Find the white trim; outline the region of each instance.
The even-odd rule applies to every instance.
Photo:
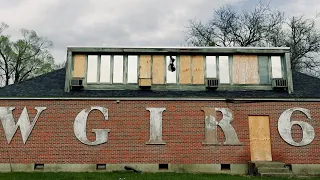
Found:
[[[190,46],[186,47],[172,46],[158,46],[160,47],[154,46],[110,46],[112,47],[104,46],[67,46],[67,48],[99,48],[118,49],[160,49],[158,48],[167,49],[244,49],[253,50],[257,49],[276,50],[290,50],[290,48],[288,47],[204,47]]]

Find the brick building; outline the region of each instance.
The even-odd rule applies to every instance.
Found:
[[[315,174],[320,172],[320,79],[291,70],[289,48],[194,48],[186,47],[172,48],[168,47],[144,48],[120,47],[116,48],[88,47],[68,47],[66,68],[18,83],[0,89],[0,117],[2,125],[0,129],[0,171],[32,171],[37,169],[47,171],[70,171],[121,170],[126,164],[144,171],[178,171],[231,173],[244,174],[248,173],[248,161],[277,162],[294,173],[304,173]]]

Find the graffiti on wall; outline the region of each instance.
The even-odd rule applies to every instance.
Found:
[[[235,145],[239,145],[243,144],[239,140],[236,132],[232,125],[233,120],[234,120],[232,112],[227,108],[220,108],[204,107],[200,109],[204,112],[204,123],[205,125],[204,130],[205,138],[202,144],[214,144]],[[309,144],[315,139],[315,132],[313,127],[308,123],[304,121],[291,121],[291,117],[294,111],[302,112],[306,116],[308,120],[312,120],[310,112],[308,109],[296,107],[284,111],[280,116],[278,122],[278,131],[282,139],[289,144],[293,146],[304,146]],[[43,111],[46,110],[46,107],[35,107],[37,113],[32,122],[30,122],[29,115],[26,107],[25,106],[17,122],[15,120],[13,114],[15,107],[0,107],[0,118],[4,131],[5,136],[9,145],[19,126],[21,132],[23,143],[26,143],[38,119]],[[100,106],[96,106],[89,109],[83,109],[76,117],[74,123],[74,135],[82,144],[94,146],[107,143],[110,129],[92,129],[96,136],[96,141],[89,141],[86,134],[86,128],[87,120],[90,112],[96,110],[102,113],[105,118],[101,120],[108,120],[108,109]],[[147,144],[166,144],[162,139],[162,115],[167,108],[155,108],[151,107],[146,109],[150,114],[150,138]],[[303,135],[302,140],[299,142],[294,141],[291,134],[291,127],[294,125],[298,125],[301,127]],[[222,130],[226,140],[223,142],[218,142],[218,137],[217,129],[219,126]],[[217,122],[216,115],[217,110],[222,113],[222,119]]]

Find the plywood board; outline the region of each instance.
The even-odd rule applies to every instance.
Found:
[[[269,117],[267,116],[249,116],[249,131],[250,143],[251,161],[272,161],[271,148],[270,134],[269,121]]]
[[[152,83],[155,84],[164,84],[165,82],[165,57],[162,55],[155,55],[153,56],[152,69]]]
[[[73,69],[74,69],[73,73],[73,77],[78,77],[83,78],[85,75],[85,70],[86,60],[86,56],[81,54],[77,54],[73,56],[74,65]]]
[[[259,83],[258,64],[258,57],[255,55],[234,55],[233,58],[233,83],[236,84],[257,84]]]
[[[139,78],[151,78],[151,55],[140,55],[140,57],[139,62],[140,60],[139,67]]]
[[[191,56],[182,55],[181,57],[180,55],[180,69],[179,78],[180,84],[191,84]]]
[[[258,65],[258,56],[256,55],[247,55],[246,64],[246,84],[259,84],[259,80]]]
[[[193,79],[192,80],[192,84],[204,84],[204,56],[193,56],[192,59],[192,75]]]
[[[144,79],[139,79],[139,86],[147,87],[151,86],[151,79],[149,78],[146,79],[142,78]]]

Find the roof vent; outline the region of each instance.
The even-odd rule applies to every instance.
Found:
[[[218,88],[219,84],[219,79],[217,78],[207,78],[206,81],[206,88]]]
[[[71,81],[71,85],[72,89],[79,89],[83,88],[83,78],[73,78]]]
[[[278,78],[276,79],[272,79],[272,87],[275,88],[283,88],[287,87],[287,80],[286,79]]]

